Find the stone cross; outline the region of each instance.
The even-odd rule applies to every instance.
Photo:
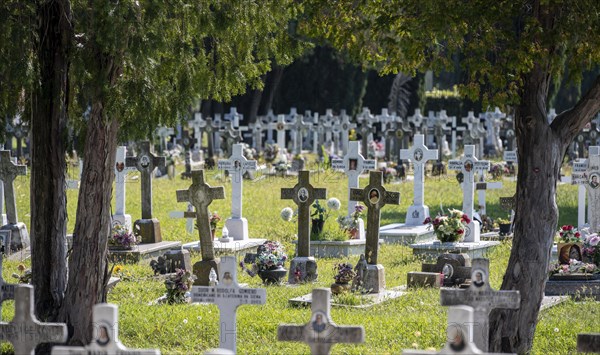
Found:
[[[281,188],[281,199],[292,199],[298,207],[298,257],[310,257],[310,209],[313,202],[317,199],[325,199],[327,194],[326,188],[314,188],[310,183],[309,171],[305,170],[300,170],[298,177],[298,183],[292,188]],[[293,269],[289,271],[292,273]]]
[[[424,131],[425,135],[425,142],[428,147],[434,147],[435,128],[434,127],[438,119],[438,117],[436,117],[435,112],[430,110],[428,113],[428,115],[425,119],[425,127]]]
[[[126,156],[127,148],[124,146],[117,146],[115,166],[114,170],[115,174],[115,195],[116,205],[115,213],[113,216],[113,227],[117,225],[124,225],[130,232],[132,231],[131,216],[125,213],[126,205],[126,184],[127,174],[132,168],[126,167]]]
[[[15,290],[15,315],[10,323],[0,322],[0,340],[9,342],[13,345],[15,354],[34,354],[37,346],[43,343],[63,343],[67,341],[67,325],[60,323],[43,323],[38,320],[34,313],[34,288],[30,285],[18,285]]]
[[[267,143],[272,145],[273,141],[273,130],[275,127],[276,129],[275,124],[277,121],[277,116],[274,114],[272,109],[269,109],[267,115],[261,117],[261,121],[264,127],[267,128]]]
[[[12,136],[16,139],[17,143],[16,153],[16,157],[19,158],[23,155],[22,150],[22,140],[28,135],[29,131],[29,126],[18,118],[11,124],[7,122],[6,128],[6,132],[13,135]],[[12,145],[12,138],[9,143]]]
[[[11,159],[11,155],[9,150],[2,150],[0,153],[0,179],[4,183],[5,205],[7,216],[7,220],[9,224],[18,224],[18,219],[16,203],[16,197],[14,187],[14,179],[20,175],[26,175],[27,169],[25,165],[18,165],[13,163]]]
[[[600,353],[600,334],[578,334],[577,339],[577,351],[584,353]]]
[[[596,234],[600,229],[600,146],[590,146],[587,160],[579,162],[573,166],[573,184],[583,185],[587,191],[588,219],[591,232]],[[583,205],[585,205],[585,201],[583,201]],[[580,205],[582,204],[580,200]]]
[[[490,161],[478,161],[474,154],[475,147],[472,145],[466,145],[464,149],[464,154],[461,160],[450,160],[448,166],[450,170],[460,171],[464,174],[463,187],[463,201],[462,212],[466,214],[471,220],[471,223],[465,228],[466,230],[464,240],[466,242],[479,242],[480,230],[479,222],[473,218],[474,211],[473,207],[475,178],[475,171],[489,171]]]
[[[211,131],[213,135],[214,153],[218,155],[222,154],[221,153],[221,149],[222,141],[221,137],[223,132],[223,129],[222,131],[224,125],[220,114],[215,114],[214,117],[211,122],[211,127],[212,127]]]
[[[312,290],[311,318],[309,322],[303,325],[279,325],[277,333],[277,337],[279,341],[287,341],[304,342],[309,346],[313,355],[325,355],[330,354],[332,345],[343,343],[363,343],[365,339],[365,334],[363,326],[339,326],[335,324],[331,318],[330,311],[331,306],[330,293],[330,289],[322,288],[317,288]]]
[[[207,154],[208,158],[212,158],[214,156],[215,150],[215,145],[214,134],[215,128],[214,123],[212,117],[207,117],[206,120],[206,124],[204,128],[207,138]]]
[[[469,110],[467,117],[462,117],[461,122],[467,126],[466,132],[463,135],[463,145],[472,145],[476,142],[474,140],[477,135],[476,128],[479,123],[478,118],[474,116],[474,112]]]
[[[243,175],[248,171],[257,171],[257,164],[256,160],[247,160],[243,155],[243,144],[234,144],[232,148],[232,156],[227,160],[219,160],[218,165],[219,169],[227,170],[231,176],[232,186],[232,194],[231,217],[227,219],[225,225],[229,231],[229,235],[235,240],[244,240],[248,239],[248,221],[242,216],[243,182]]]
[[[468,289],[459,290],[455,289],[442,289],[440,294],[441,306],[449,306],[466,305],[474,308],[474,320],[475,330],[473,336],[473,340],[477,347],[483,351],[488,351],[489,315],[492,310],[497,308],[508,309],[518,309],[520,305],[520,292],[514,290],[500,291],[496,291],[491,288],[489,284],[489,259],[476,258],[472,262],[471,284]]]
[[[193,286],[191,290],[191,297],[193,302],[208,303],[212,303],[217,305],[219,309],[220,338],[219,343],[219,348],[227,349],[236,354],[236,339],[237,335],[236,318],[236,313],[239,306],[244,305],[262,305],[266,303],[266,289],[257,289],[242,287],[238,284],[237,275],[237,262],[235,256],[225,256],[221,258],[218,278],[219,282],[217,286]]]
[[[461,126],[457,126],[457,120],[456,116],[452,116],[451,119],[451,148],[452,158],[456,158],[457,138],[457,131],[465,132],[465,127]]]
[[[375,118],[370,112],[369,108],[363,108],[363,111],[356,117],[360,125],[360,132],[362,137],[361,142],[362,140],[362,151],[368,152],[369,146],[369,142],[372,141],[373,133],[373,125]]]
[[[191,149],[193,147],[194,143],[187,130],[183,130],[181,137],[180,142],[184,149],[184,159],[185,169],[184,173],[181,177],[189,178],[191,171],[191,158],[192,154]]]
[[[277,120],[276,122],[271,124],[270,127],[275,129],[277,132],[277,144],[280,149],[281,150],[286,149],[286,130],[288,129],[289,125],[285,120],[285,115],[279,115],[277,116]]]
[[[175,132],[173,128],[168,128],[163,126],[156,128],[156,133],[159,138],[160,142],[161,151],[164,151],[168,149],[167,146],[167,140],[170,136],[175,134]]]
[[[242,141],[242,131],[246,131],[249,129],[246,127],[240,127],[237,118],[240,115],[236,115],[233,120],[228,122],[225,128],[221,130],[224,134],[225,133],[227,145],[227,149],[228,151],[233,144],[238,143]]]
[[[141,174],[142,219],[153,219],[152,206],[152,173],[156,167],[164,167],[166,163],[165,157],[158,157],[153,155],[150,151],[150,145],[148,141],[143,141],[138,144],[139,153],[137,157],[126,157],[126,167],[135,167]]]
[[[381,108],[381,114],[377,116],[377,120],[381,123],[382,134],[383,133],[385,141],[385,159],[389,161],[391,158],[392,147],[396,132],[398,130],[397,119],[397,115],[389,113],[387,108]]]
[[[340,129],[342,137],[342,151],[346,154],[348,153],[349,137],[349,132],[357,127],[356,123],[351,123],[350,120],[350,116],[346,114],[346,110],[341,110],[340,116],[342,117]]]
[[[434,125],[434,133],[436,140],[436,145],[439,152],[440,158],[443,154],[444,148],[446,140],[446,131],[451,131],[451,129],[448,125],[452,120],[447,114],[445,110],[441,110],[435,118]]]
[[[120,354],[143,355],[156,355],[160,354],[160,350],[156,349],[129,349],[123,345],[119,339],[119,333],[118,306],[113,304],[103,303],[93,305],[93,337],[92,342],[84,347],[78,347],[56,346],[52,348],[52,355],[78,355],[101,354]]]
[[[258,151],[259,152],[261,152],[263,147],[262,142],[263,132],[264,128],[263,125],[259,119],[255,122],[250,124],[250,129],[252,132],[252,147]]]
[[[204,175],[204,170],[194,170],[192,173],[192,184],[188,190],[176,190],[177,202],[189,202],[196,208],[196,224],[199,232],[202,260],[210,261],[215,259],[214,249],[209,221],[210,219],[208,207],[215,199],[225,199],[223,186],[217,187],[212,187],[205,182]]]
[[[316,111],[312,117],[313,129],[313,134],[312,141],[313,139],[312,146],[314,155],[319,153],[320,145],[321,142],[319,138],[321,137],[320,132],[322,132],[322,127],[319,123],[319,115]]]
[[[179,211],[173,211],[169,213],[169,217],[172,218],[184,218],[187,220],[186,225],[186,232],[190,234],[193,234],[194,228],[194,223],[196,220],[196,213],[194,207],[190,204],[192,203],[188,203],[188,205],[187,210],[183,212]]]
[[[439,154],[437,149],[429,150],[424,143],[424,137],[421,133],[414,136],[414,145],[409,149],[404,149],[400,150],[400,158],[409,160],[413,163],[414,175],[414,193],[413,204],[408,208],[405,225],[413,226],[422,225],[424,220],[429,216],[429,210],[428,206],[424,204],[424,197],[425,167],[427,161],[437,159]]]
[[[194,137],[196,141],[195,144],[195,149],[201,149],[202,139],[202,130],[207,126],[207,122],[203,119],[202,118],[202,114],[198,112],[197,111],[194,115],[194,120],[192,120],[188,121],[188,127],[194,130]]]
[[[312,127],[312,123],[305,123],[302,115],[295,115],[295,119],[290,125],[294,137],[293,142],[293,150],[294,154],[301,154],[303,143],[303,135],[308,129]]]
[[[369,184],[363,189],[353,188],[350,192],[350,201],[362,201],[368,207],[367,232],[365,251],[365,255],[369,265],[374,265],[378,264],[379,232],[381,208],[388,204],[400,204],[400,196],[399,192],[395,192],[387,191],[383,185],[383,173],[380,171],[370,171],[370,175]]]
[[[420,109],[415,109],[413,116],[409,117],[409,122],[414,124],[413,125],[416,133],[422,134],[421,130],[424,119],[425,119],[423,115],[421,114]]]
[[[485,182],[484,174],[483,171],[480,175],[480,181],[476,183],[475,188],[478,192],[478,196],[479,214],[480,216],[487,215],[486,210],[486,191],[492,189],[502,189],[502,182]]]

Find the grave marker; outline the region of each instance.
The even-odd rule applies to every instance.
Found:
[[[288,129],[289,125],[285,120],[285,115],[278,115],[277,117],[277,121],[274,123],[270,123],[270,127],[275,129],[277,132],[277,144],[281,151],[282,150],[286,149],[286,130]]]
[[[153,155],[150,151],[150,145],[148,141],[143,141],[138,144],[138,157],[126,157],[126,167],[135,167],[141,174],[141,178],[142,218],[134,221],[134,227],[140,229],[140,234],[142,238],[142,243],[157,243],[162,241],[160,226],[158,219],[153,218],[152,207],[152,174],[156,167],[164,167],[166,163],[165,157],[158,157]]]
[[[350,116],[348,115],[347,114],[345,110],[341,110],[340,116],[342,117],[340,129],[342,137],[342,151],[346,154],[348,153],[349,137],[349,132],[354,129],[356,129],[357,125],[356,123],[351,123],[350,120]]]
[[[400,150],[400,158],[409,160],[413,163],[414,175],[414,191],[413,204],[408,208],[405,225],[415,226],[422,225],[424,220],[429,216],[429,210],[428,206],[424,204],[424,191],[425,169],[427,160],[438,159],[438,149],[430,150],[424,145],[424,137],[421,133],[414,136],[414,145],[409,149],[404,149]]]
[[[592,233],[597,233],[600,229],[600,155],[600,146],[590,146],[587,160],[579,162],[573,166],[573,176],[572,183],[584,186],[587,192],[587,204],[588,208],[587,213],[588,222]],[[579,200],[579,206],[585,206],[585,198],[583,201]],[[580,210],[580,215],[582,214]]]
[[[339,326],[335,324],[331,318],[330,311],[331,306],[330,289],[322,288],[317,288],[312,290],[312,300],[311,309],[312,313],[310,321],[304,325],[279,325],[277,335],[279,341],[287,341],[304,342],[309,346],[313,355],[317,354],[322,355],[330,354],[332,345],[343,343],[363,343],[365,339],[364,327],[360,326]]]
[[[466,305],[474,308],[474,324],[477,324],[477,329],[473,333],[473,340],[477,347],[483,351],[488,351],[489,321],[489,315],[492,310],[497,308],[508,309],[518,309],[520,304],[520,292],[515,290],[503,291],[496,291],[491,288],[489,284],[489,259],[474,259],[472,263],[471,284],[468,289],[461,290],[451,289],[442,289],[440,294],[441,306],[447,306]]]
[[[363,111],[357,116],[357,120],[360,126],[361,139],[362,145],[362,150],[366,155],[369,150],[369,142],[373,140],[373,125],[375,118],[370,112],[369,108],[363,108]]]
[[[159,138],[161,151],[164,151],[168,149],[167,142],[167,140],[170,136],[175,134],[175,132],[173,128],[169,128],[162,126],[161,126],[156,129],[156,134]]]
[[[194,228],[194,223],[196,220],[196,213],[194,207],[188,202],[187,210],[183,212],[179,211],[173,211],[169,213],[169,217],[172,218],[185,218],[186,220],[186,232],[189,234],[193,234]]]
[[[306,131],[312,127],[312,123],[305,123],[302,115],[295,114],[294,117],[295,117],[294,121],[290,124],[293,140],[293,154],[301,154],[302,150],[303,142],[303,135]]]
[[[370,171],[369,185],[362,189],[353,188],[350,192],[350,201],[362,201],[368,209],[367,220],[367,232],[365,250],[365,256],[368,264],[364,280],[365,289],[369,290],[373,293],[377,293],[382,292],[385,287],[385,280],[384,267],[378,263],[379,236],[379,232],[381,208],[388,204],[400,204],[400,194],[396,192],[387,191],[383,185],[383,173],[380,171]]]
[[[78,347],[56,346],[52,348],[52,355],[84,355],[107,354],[156,355],[160,354],[159,349],[129,349],[123,345],[119,339],[119,333],[118,306],[113,304],[101,303],[93,306],[93,337],[92,342],[84,347]]]
[[[253,172],[257,170],[257,162],[254,160],[247,160],[243,155],[243,144],[234,144],[232,150],[232,156],[227,160],[219,160],[218,165],[220,169],[227,170],[231,176],[232,186],[232,194],[231,217],[227,219],[225,225],[229,232],[229,235],[235,240],[244,240],[248,239],[248,224],[247,219],[243,218],[242,214],[243,186],[243,176],[248,170]]]
[[[481,171],[480,178],[480,182],[476,183],[475,188],[478,192],[478,198],[479,212],[478,212],[480,216],[487,215],[486,210],[486,191],[492,189],[501,189],[503,185],[502,182],[485,182],[484,175]]]
[[[25,224],[18,221],[16,201],[16,195],[14,187],[14,181],[17,176],[26,175],[27,169],[25,165],[16,165],[11,159],[11,155],[9,150],[2,150],[0,153],[0,179],[3,183],[4,187],[4,191],[5,205],[7,217],[7,224],[1,227],[2,230],[9,230],[12,232],[11,249],[16,250],[23,249],[29,246],[29,236]]]
[[[126,167],[126,156],[127,148],[124,146],[117,147],[114,172],[115,174],[115,196],[116,204],[115,213],[112,217],[112,226],[123,225],[130,233],[132,230],[132,220],[130,215],[125,213],[126,203],[126,181],[128,172],[133,169]]]
[[[451,119],[451,148],[452,158],[456,158],[457,140],[457,131],[464,132],[466,127],[462,126],[457,126],[457,120],[456,116],[452,116]]]
[[[237,264],[236,257],[232,256],[223,256],[221,262],[219,276],[219,282],[217,286],[193,286],[191,290],[191,297],[193,302],[208,303],[213,303],[217,305],[219,309],[219,317],[220,331],[219,348],[227,349],[236,354],[236,339],[237,335],[236,316],[237,308],[242,305],[262,305],[266,303],[266,289],[254,289],[239,286],[237,279]]]
[[[67,341],[67,325],[60,323],[43,323],[38,320],[34,313],[34,288],[30,285],[18,285],[15,290],[15,315],[10,323],[0,322],[0,340],[9,342],[13,345],[15,354],[34,354],[37,346],[43,343],[63,343]]]
[[[327,194],[325,188],[316,188],[311,185],[309,181],[310,180],[309,171],[305,170],[300,170],[298,176],[298,183],[292,188],[281,188],[281,199],[291,199],[298,207],[298,233],[297,256],[291,261],[288,283],[297,283],[294,275],[296,271],[300,272],[300,281],[311,281],[317,278],[316,267],[316,263],[310,255],[310,209],[313,202],[318,199],[325,199]]]
[[[194,115],[194,120],[192,120],[188,121],[188,127],[194,130],[194,135],[195,141],[194,148],[198,150],[200,150],[201,149],[203,128],[207,127],[207,122],[203,119],[202,118],[202,114],[198,112],[197,111]]]

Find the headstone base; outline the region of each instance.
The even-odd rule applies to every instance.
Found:
[[[317,265],[316,260],[312,257],[297,257],[291,260],[290,268],[288,274],[288,284],[295,284],[305,282],[311,282],[316,280],[318,276],[317,269]]]
[[[479,243],[480,241],[480,224],[477,220],[473,219],[472,219],[470,223],[466,226],[465,231],[464,243]],[[471,218],[474,216],[468,216]]]
[[[248,252],[255,252],[257,247],[262,244],[267,240],[265,239],[250,239],[226,242],[222,242],[218,239],[213,241],[213,247],[216,254],[223,255],[228,255],[239,254],[243,255]],[[183,245],[183,249],[196,252],[200,252],[201,250],[199,242],[191,242]]]
[[[248,228],[248,222],[246,218],[236,218],[230,217],[225,221],[225,226],[229,232],[229,237],[233,238],[233,240],[247,240],[249,235]]]
[[[139,234],[141,237],[141,244],[158,243],[162,241],[160,225],[158,219],[154,218],[151,219],[139,219],[135,221],[134,225],[134,229],[139,229]]]
[[[310,241],[310,255],[320,258],[337,258],[353,256],[364,254],[366,240],[354,239],[343,241]],[[297,244],[297,241],[293,241],[294,244]],[[383,242],[380,238],[380,244]]]
[[[194,281],[194,285],[199,286],[209,286],[209,276],[211,269],[214,269],[217,275],[219,275],[220,258],[216,258],[213,260],[203,260],[196,262],[193,266],[193,274],[198,278]]]
[[[440,288],[442,285],[442,281],[443,274],[432,272],[409,272],[407,276],[407,287],[410,288],[431,287],[436,288]]]
[[[124,215],[113,215],[112,218],[112,223],[113,227],[117,226],[118,225],[122,225],[126,227],[129,231],[130,232],[132,232],[132,219],[130,215],[126,214]]]
[[[13,251],[17,251],[26,248],[30,246],[30,241],[28,232],[26,227],[24,223],[21,222],[13,224],[7,224],[3,225],[0,229],[3,230],[11,230],[11,244],[10,249]]]
[[[577,300],[590,297],[600,301],[600,280],[547,280],[545,288],[545,296],[569,296]]]
[[[173,272],[177,269],[183,269],[191,272],[192,268],[190,254],[188,250],[180,249],[178,250],[171,250],[166,252],[164,256],[168,264],[170,264]]]
[[[116,263],[136,263],[148,259],[156,258],[163,255],[167,251],[181,249],[181,242],[175,241],[164,241],[159,243],[145,244],[136,245],[136,246],[129,250],[111,250],[109,247],[108,256],[110,261]]]
[[[362,309],[369,308],[375,305],[398,298],[406,294],[406,286],[399,286],[389,289],[387,289],[379,293],[365,294],[361,294],[360,297],[363,302],[357,305],[352,305],[336,303],[334,298],[332,299],[331,306],[354,308],[358,308]],[[306,306],[312,304],[312,293],[311,293],[288,300],[291,306]]]
[[[501,243],[498,241],[481,241],[478,243],[469,243],[465,242],[453,243],[442,243],[436,240],[432,242],[426,243],[411,244],[410,247],[413,251],[413,255],[421,256],[426,260],[431,261],[436,260],[439,255],[445,253],[463,253],[468,255],[471,260],[477,258],[485,258],[488,252]]]
[[[406,245],[434,241],[436,238],[433,228],[428,228],[428,226],[421,224],[416,226],[412,226],[400,223],[392,224],[381,227],[379,233],[379,238],[383,240],[385,243],[392,244],[401,244]]]
[[[365,290],[369,290],[369,293],[379,293],[384,291],[386,286],[385,277],[385,271],[383,265],[378,264],[376,265],[368,265],[365,274],[363,287]]]
[[[405,225],[410,226],[422,226],[424,221],[429,215],[429,210],[428,206],[422,205],[416,206],[418,205],[411,205],[408,209],[406,216]]]

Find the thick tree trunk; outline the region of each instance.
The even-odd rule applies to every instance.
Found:
[[[30,234],[31,238],[33,284],[35,288],[35,309],[39,319],[47,321],[57,321],[59,307],[63,301],[67,278],[66,259],[66,223],[65,140],[68,100],[68,85],[69,55],[72,32],[72,23],[70,1],[41,1],[37,9],[39,25],[37,29],[38,42],[36,43],[40,74],[40,85],[33,96],[34,108],[31,120],[31,174],[30,185],[32,193],[30,198],[31,214]]]

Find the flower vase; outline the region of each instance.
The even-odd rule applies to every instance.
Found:
[[[167,166],[167,173],[169,180],[172,180],[175,176],[175,165],[173,164]]]
[[[285,278],[287,274],[287,270],[281,266],[271,269],[258,271],[258,275],[262,280],[264,284],[277,284],[281,283],[281,280]]]
[[[507,224],[499,224],[499,233],[501,236],[505,236],[509,234],[510,234],[511,226],[511,224],[509,223]]]
[[[351,290],[351,285],[347,282],[336,282],[331,285],[331,290],[332,294],[336,294],[335,295],[343,293]]]
[[[558,260],[560,264],[569,264],[570,259],[574,259],[579,261],[583,261],[583,247],[582,243],[557,243]]]
[[[216,227],[215,229],[211,229],[211,233],[212,239],[215,239],[216,237]]]
[[[359,229],[357,228],[353,228],[348,231],[351,240],[352,239],[359,239]]]
[[[319,235],[322,233],[325,221],[320,219],[312,219],[311,233],[315,235]]]

